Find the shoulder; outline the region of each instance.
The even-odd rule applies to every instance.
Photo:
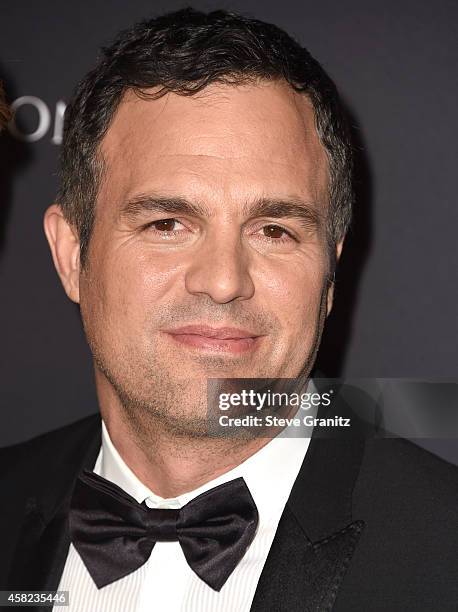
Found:
[[[50,507],[68,490],[81,462],[89,455],[92,459],[97,444],[100,430],[101,418],[98,413],[79,420],[71,424],[37,436],[29,440],[0,449],[0,490],[7,503],[0,504],[0,540],[2,544],[2,553],[0,557],[0,579],[2,583],[13,554],[24,518],[24,513],[31,508],[36,508],[36,499]]]
[[[399,545],[399,553],[404,552],[401,547],[406,544],[411,548],[414,541],[417,547],[425,547],[446,559],[445,550],[455,555],[458,542],[458,468],[426,450],[404,439],[392,438],[368,440],[353,497],[353,517],[367,520],[368,528],[380,546],[395,549]]]
[[[364,521],[364,527],[336,605],[337,610],[366,609],[369,601],[373,610],[451,610],[458,593],[456,553],[458,546],[458,468],[411,442],[397,438],[381,438],[367,440],[358,478],[354,487],[352,519]]]
[[[95,435],[100,428],[101,422],[101,417],[99,413],[95,413],[70,424],[32,438],[26,441],[9,446],[0,448],[0,479],[23,474],[39,473],[43,469],[57,462],[62,462],[80,452]]]
[[[456,503],[458,488],[458,467],[444,460],[416,444],[401,438],[390,438],[378,439],[367,439],[358,484],[360,489],[364,486],[373,495],[377,492],[383,492],[385,496],[390,493],[392,499],[409,497],[412,502],[421,500],[432,505],[439,503],[442,507],[448,501]]]

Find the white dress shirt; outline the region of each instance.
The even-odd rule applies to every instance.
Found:
[[[112,443],[105,424],[102,419],[102,445],[93,471],[118,485],[140,503],[144,501],[150,508],[180,508],[198,495],[218,485],[241,476],[245,481],[258,508],[259,522],[255,537],[244,556],[219,592],[215,591],[200,579],[188,565],[178,542],[156,542],[148,561],[132,573],[100,589],[97,588],[74,546],[71,543],[58,590],[69,590],[69,612],[248,612],[250,607],[282,513],[308,448],[310,438],[298,437],[300,431],[288,432],[288,428],[241,464],[197,489],[173,498],[164,499],[155,494],[139,480],[126,464]]]

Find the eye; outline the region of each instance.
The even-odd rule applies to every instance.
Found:
[[[282,227],[274,224],[271,224],[263,226],[262,231],[264,236],[268,238],[275,239],[281,239],[287,237],[285,236],[291,237],[290,233]]]
[[[182,226],[183,225],[173,218],[166,218],[168,219],[163,219],[152,222],[149,226],[152,227],[159,232],[171,232],[175,231],[180,228],[175,227],[177,224]]]
[[[142,228],[149,240],[157,243],[166,241],[174,244],[183,243],[190,239],[193,234],[189,227],[177,219],[175,218],[167,218],[163,219],[158,219],[148,223]]]
[[[297,242],[297,240],[293,234],[282,226],[275,224],[266,224],[268,225],[263,225],[256,231],[258,239],[276,246],[281,244],[285,244],[293,242]]]
[[[299,240],[295,233],[276,223],[270,223],[265,220],[259,222],[251,229],[250,234],[258,248],[269,253],[286,253],[298,247]]]

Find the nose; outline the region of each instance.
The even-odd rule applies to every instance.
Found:
[[[215,303],[227,303],[237,299],[250,299],[254,293],[254,284],[250,274],[249,267],[248,254],[241,241],[239,235],[234,233],[234,235],[218,235],[208,236],[193,257],[192,262],[186,273],[185,283],[187,291],[192,294],[204,294],[210,297]]]

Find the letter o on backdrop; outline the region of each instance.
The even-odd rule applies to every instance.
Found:
[[[50,127],[51,121],[51,114],[45,102],[39,98],[34,96],[23,96],[18,98],[12,103],[11,107],[15,114],[22,106],[30,105],[34,107],[38,114],[38,122],[35,130],[29,133],[25,133],[19,130],[14,116],[8,127],[11,133],[19,140],[27,142],[35,142],[44,137]]]

